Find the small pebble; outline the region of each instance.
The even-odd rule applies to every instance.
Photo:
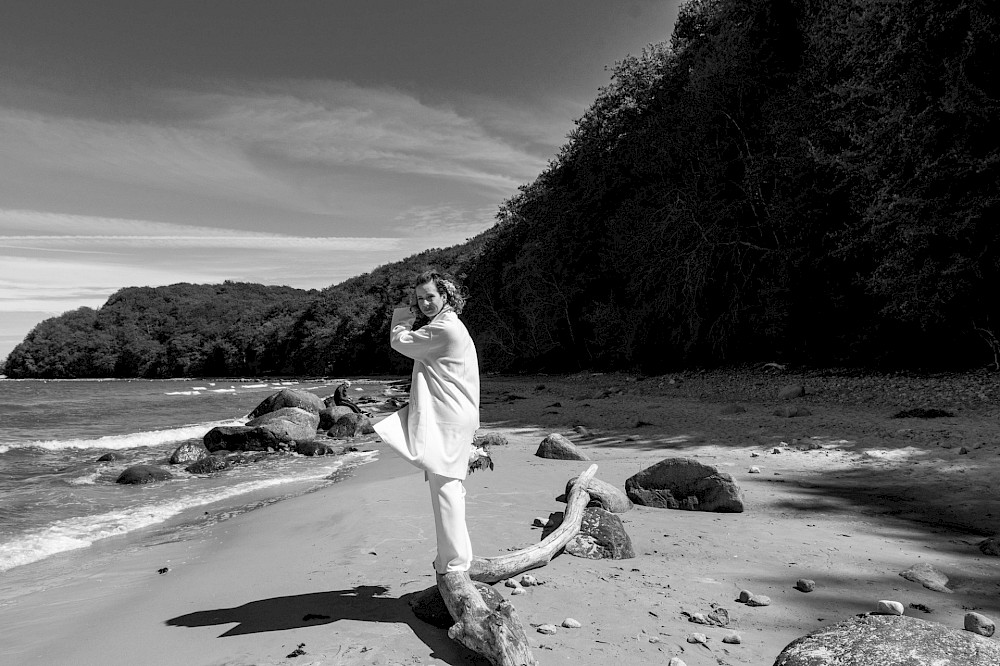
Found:
[[[904,615],[904,607],[899,601],[885,600],[880,600],[877,604],[876,613],[890,615]]]
[[[537,627],[537,632],[542,634],[553,635],[557,633],[557,627],[551,624],[544,624]]]
[[[526,587],[529,586],[536,586],[540,584],[534,576],[529,574],[526,574],[521,577],[520,582],[521,585]]]
[[[752,458],[755,458],[760,456],[760,454],[756,452],[751,452],[751,454],[750,454]]]
[[[562,622],[562,626],[566,628],[579,628],[582,626],[580,622],[572,618],[567,618]]]
[[[525,594],[525,592],[524,588],[520,587],[515,587],[517,588],[512,589],[511,594],[512,596],[517,595]]]
[[[742,639],[739,633],[734,633],[726,635],[722,640],[723,643],[732,644],[742,644]]]
[[[520,585],[516,580],[511,578],[504,581],[504,586],[512,588],[516,588],[520,587]]]
[[[686,638],[686,642],[694,644],[707,644],[708,638],[705,634],[699,633],[690,633]]]
[[[657,644],[661,642],[659,637],[655,636],[648,638],[648,642],[652,644]]]
[[[753,474],[757,474],[761,473],[760,467],[756,466],[751,466],[749,469],[748,473]]]
[[[964,622],[964,628],[969,631],[987,637],[992,637],[996,631],[995,622],[986,616],[979,613],[970,612],[965,615]]]
[[[776,447],[774,448],[773,448],[771,453],[774,454],[779,454],[781,453],[781,449]]]
[[[748,602],[753,595],[753,593],[748,590],[744,589],[739,592],[738,600],[740,603],[744,603]]]
[[[689,617],[689,621],[692,622],[702,624],[709,624],[709,621],[706,616],[702,613],[696,612]]]
[[[169,569],[168,567],[164,567],[159,569],[158,570],[158,574],[162,575],[168,573]]]
[[[959,453],[960,454],[967,454],[969,453],[969,449],[966,447],[964,446],[960,448]]]
[[[761,606],[767,606],[771,604],[771,601],[769,597],[765,595],[760,595],[754,594],[746,602],[748,606],[758,607]]]
[[[540,517],[535,517],[532,522],[532,526],[537,527],[543,527],[543,528],[548,526],[548,519]]]
[[[668,663],[668,666],[687,666],[684,661],[677,657],[672,657]]]
[[[795,584],[795,589],[806,593],[814,591],[816,586],[815,581],[808,579],[798,579]]]

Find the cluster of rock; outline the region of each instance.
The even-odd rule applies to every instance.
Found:
[[[739,513],[744,511],[744,499],[743,492],[731,475],[711,466],[690,458],[672,457],[663,460],[639,472],[626,480],[624,500],[631,503],[660,508]],[[590,458],[567,438],[554,432],[543,439],[534,455],[549,459],[586,461]],[[600,485],[590,489],[592,497],[598,497],[603,492],[611,496],[611,491],[621,492],[613,488],[604,488],[608,485],[597,481]]]
[[[275,452],[293,452],[307,456],[340,455],[354,448],[347,440],[375,432],[367,415],[355,413],[351,408],[333,405],[332,396],[324,399],[304,390],[284,389],[266,398],[248,416],[249,420],[243,425],[214,427],[205,435],[201,444],[188,442],[179,446],[168,459],[171,465],[186,464],[185,471],[196,474],[205,474],[256,462]],[[169,471],[154,465],[136,465],[124,470],[116,482],[122,484],[141,484],[173,478]]]

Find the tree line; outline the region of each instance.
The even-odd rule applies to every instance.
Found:
[[[430,265],[462,276],[471,296],[464,318],[477,342],[485,370],[635,369],[652,372],[686,366],[773,359],[814,364],[924,368],[996,364],[1000,353],[1000,301],[993,293],[1000,280],[1000,146],[991,128],[1000,114],[998,14],[986,0],[694,0],[682,6],[671,38],[613,65],[610,78],[542,174],[501,205],[494,228],[460,246],[424,252],[318,292],[233,283],[124,289],[98,310],[81,309],[41,323],[9,356],[3,371],[10,376],[169,376],[405,372],[406,361],[386,349],[388,317],[414,273]]]

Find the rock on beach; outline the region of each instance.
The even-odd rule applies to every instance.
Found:
[[[905,616],[872,614],[859,616],[812,632],[794,641],[783,649],[773,666],[844,666],[849,663],[853,666],[887,666],[891,664],[911,664],[917,666],[995,666],[1000,663],[1000,644],[976,634],[936,623]],[[845,662],[842,655],[850,655],[851,662]]]
[[[535,454],[538,457],[550,459],[587,461],[591,459],[582,452],[569,440],[565,437],[557,433],[553,433],[544,438],[541,442]]]
[[[688,458],[667,458],[628,478],[625,483],[626,495],[637,504],[670,509],[688,508],[706,511],[739,513],[744,510],[743,493],[730,474],[719,471],[716,467]]]

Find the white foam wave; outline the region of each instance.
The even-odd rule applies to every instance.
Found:
[[[175,442],[202,437],[215,426],[224,426],[241,425],[245,422],[241,420],[226,420],[163,430],[149,431],[117,435],[111,435],[93,439],[79,439],[36,441],[0,445],[0,454],[19,448],[40,448],[55,451],[70,449],[105,449],[120,450],[129,448],[158,446]]]
[[[59,521],[47,527],[24,535],[8,543],[0,544],[0,572],[19,566],[41,560],[57,553],[88,547],[96,541],[110,537],[123,535],[136,530],[163,522],[185,510],[231,498],[237,496],[293,482],[314,481],[326,478],[343,466],[345,459],[340,459],[327,466],[311,469],[310,474],[244,482],[228,488],[207,490],[189,495],[164,504],[140,506],[93,516],[78,517]],[[349,460],[359,464],[373,460],[372,456],[359,456]]]
[[[220,393],[235,393],[237,389],[233,388],[228,388],[230,389],[212,389],[211,392]]]
[[[250,384],[246,385],[243,385],[243,388],[251,389],[260,388],[265,388],[269,385],[265,384]]]
[[[184,391],[166,392],[165,395],[200,395],[200,391],[194,390],[189,391]]]
[[[95,485],[98,478],[101,474],[100,470],[72,479],[67,482],[71,485]]]

